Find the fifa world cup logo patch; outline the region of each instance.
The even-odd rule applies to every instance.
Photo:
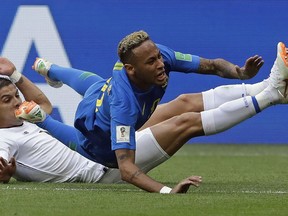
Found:
[[[130,126],[125,126],[121,125],[123,126],[116,126],[116,141],[117,143],[126,142],[130,142]]]

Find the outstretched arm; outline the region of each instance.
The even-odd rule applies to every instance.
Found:
[[[191,176],[185,179],[178,184],[172,189],[154,180],[147,175],[139,168],[134,164],[135,158],[135,150],[119,149],[115,151],[116,155],[122,180],[132,184],[144,190],[149,192],[172,193],[186,193],[191,185],[198,187],[202,180],[200,176]]]
[[[240,68],[238,65],[235,65],[223,59],[212,59],[214,60],[201,58],[200,61],[200,65],[198,71],[198,73],[205,74],[214,74],[224,78],[239,79],[244,80],[252,78],[257,74],[264,63],[264,61],[261,56],[256,55],[252,57],[251,57],[246,60],[245,65]]]
[[[54,137],[60,141],[67,146],[73,149],[74,151],[77,146],[78,141],[77,138],[77,129],[71,126],[65,124],[52,118],[51,116],[46,114],[40,106],[33,101],[28,102],[24,101],[15,112],[16,117],[32,123],[37,123],[38,126],[46,130]]]
[[[78,144],[77,133],[77,129],[71,126],[65,124],[52,118],[51,116],[47,115],[47,117],[43,122],[37,123],[38,126],[46,130],[54,137],[73,150],[74,150],[77,148]]]
[[[41,107],[46,113],[50,114],[52,111],[52,106],[50,102],[43,92],[35,85],[28,79],[22,74],[18,73],[15,66],[9,59],[2,57],[0,57],[0,73],[1,75],[5,75],[10,77],[16,74],[17,74],[17,80],[14,80],[15,84],[19,90],[20,90],[24,97],[26,101],[30,101],[32,100],[41,106]]]

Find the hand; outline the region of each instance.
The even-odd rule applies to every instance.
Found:
[[[196,187],[200,186],[200,184],[202,181],[202,177],[200,176],[191,176],[183,180],[174,187],[170,193],[186,193],[191,185],[195,186]]]
[[[10,179],[16,171],[16,162],[14,157],[11,158],[8,164],[4,158],[0,157],[0,182],[7,183],[8,183]]]
[[[38,104],[33,101],[27,102],[29,101],[24,101],[19,107],[19,108],[15,110],[15,114],[16,118],[20,119],[25,120],[32,123],[42,122],[45,120],[46,116],[46,114]]]
[[[0,74],[3,75],[11,76],[12,74],[16,69],[15,65],[9,60],[7,58],[1,57],[0,58]]]
[[[243,80],[253,78],[259,71],[262,66],[263,66],[264,62],[264,61],[261,56],[256,55],[252,57],[251,57],[246,60],[245,65],[241,68],[238,66],[236,66],[236,70],[240,79]]]

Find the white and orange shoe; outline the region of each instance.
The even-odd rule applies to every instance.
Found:
[[[42,58],[36,58],[36,59],[32,67],[33,69],[41,75],[45,77],[46,82],[51,86],[55,88],[59,88],[64,84],[61,81],[53,80],[48,77],[48,71],[50,70],[52,63]]]
[[[19,107],[19,108],[15,110],[15,114],[16,118],[24,120],[30,122],[35,123],[44,121],[46,117],[46,114],[41,108],[38,104],[33,101],[27,102],[29,101],[24,101]]]
[[[273,66],[268,80],[271,86],[272,86],[277,90],[281,97],[279,102],[282,103],[288,103],[288,50],[283,42],[279,42],[277,46],[277,56]]]

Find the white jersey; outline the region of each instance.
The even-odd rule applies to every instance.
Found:
[[[101,177],[103,176],[105,168],[104,166],[91,161],[82,156],[78,152],[73,151],[53,137],[46,131],[33,124],[25,121],[22,126],[7,128],[0,128],[0,154],[5,160],[9,161],[14,156],[16,160],[16,172],[13,177],[18,180],[25,181],[50,182],[98,182]]]

